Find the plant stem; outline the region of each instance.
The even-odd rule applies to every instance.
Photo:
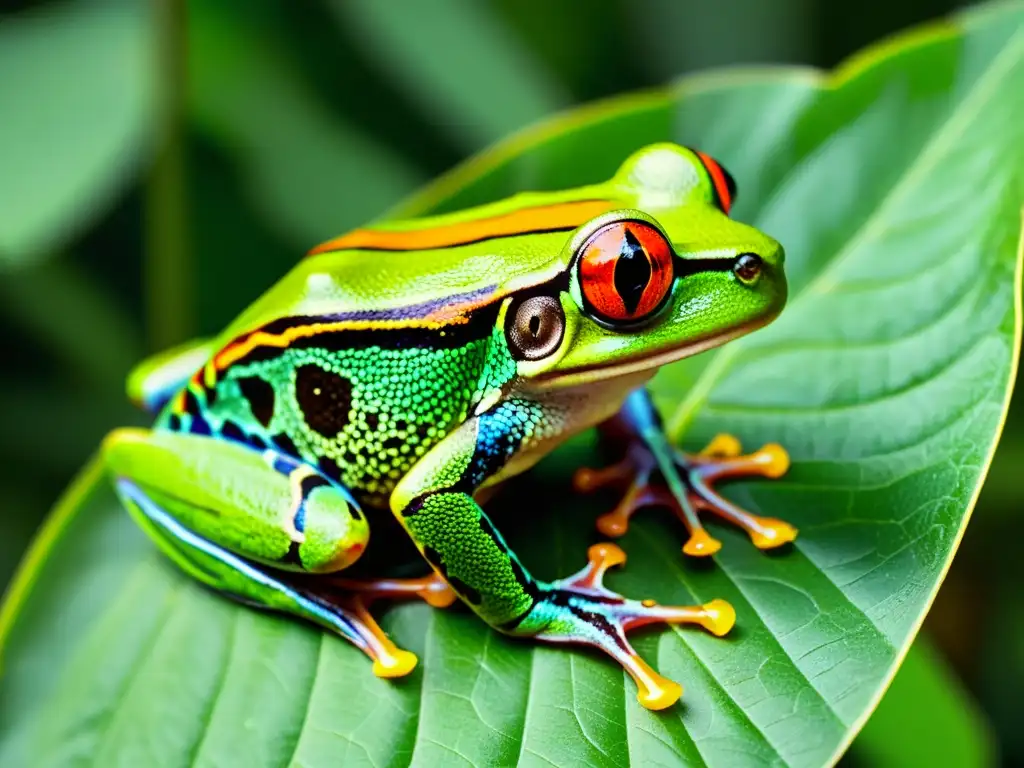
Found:
[[[148,341],[152,349],[161,349],[185,340],[193,331],[193,311],[190,288],[192,269],[187,226],[186,155],[184,109],[186,0],[153,0],[156,35],[158,114],[157,145],[154,160],[145,195],[145,258],[143,270]]]

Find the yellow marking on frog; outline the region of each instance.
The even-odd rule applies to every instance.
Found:
[[[282,520],[282,526],[293,542],[300,544],[305,543],[305,534],[296,527],[296,520],[305,496],[301,485],[305,479],[318,474],[314,469],[302,463],[288,475],[291,491],[291,502]],[[277,455],[272,451],[265,451],[264,456],[268,463],[273,466]]]

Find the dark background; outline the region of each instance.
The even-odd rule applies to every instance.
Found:
[[[0,260],[0,587],[5,583],[44,514],[109,428],[142,420],[122,399],[124,374],[140,356],[193,336],[215,332],[278,277],[310,246],[378,214],[421,184],[510,132],[568,105],[668,82],[680,75],[713,66],[775,62],[828,67],[881,36],[944,14],[961,4],[942,0],[726,0],[491,0],[323,0],[201,0],[185,3],[137,1],[151,9],[152,49],[165,53],[152,85],[157,116],[146,124],[138,152],[126,152],[118,182],[102,197],[81,200],[81,219],[56,246],[28,258]],[[1024,762],[1024,737],[1017,693],[1024,689],[1024,563],[1016,514],[1022,497],[1014,472],[1023,449],[1021,417],[1012,412],[999,453],[963,545],[924,628],[990,719],[1005,763]],[[0,44],[58,11],[116,3],[0,1]],[[73,78],[74,66],[56,46],[52,54]],[[0,121],[11,106],[0,102]]]

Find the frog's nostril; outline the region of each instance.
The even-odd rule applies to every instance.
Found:
[[[763,262],[759,256],[753,253],[744,253],[739,255],[734,263],[733,270],[737,277],[744,283],[752,283],[760,274]]]

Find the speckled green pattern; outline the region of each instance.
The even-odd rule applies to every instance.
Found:
[[[510,354],[502,325],[495,325],[492,331],[491,339],[487,349],[484,369],[480,379],[479,390],[482,399],[487,399],[494,393],[503,389],[516,375],[517,371],[515,362]]]
[[[213,429],[220,429],[226,419],[237,423],[247,432],[265,434],[269,442],[276,435],[287,435],[302,457],[314,464],[324,459],[338,467],[338,478],[347,488],[381,502],[407,470],[429,449],[465,419],[473,403],[480,398],[479,382],[482,378],[494,380],[507,372],[488,364],[488,344],[486,339],[451,349],[417,349],[393,350],[374,347],[337,351],[318,349],[289,349],[274,359],[233,367],[217,386],[214,401],[207,411]],[[259,378],[273,387],[273,414],[264,427],[243,392],[243,380]]]
[[[499,626],[524,616],[533,605],[537,594],[535,582],[508,547],[472,495],[487,478],[495,474],[532,437],[535,430],[544,420],[544,410],[538,403],[519,399],[504,402],[463,427],[464,435],[452,436],[457,445],[432,462],[433,455],[426,457],[425,464],[432,465],[423,478],[424,486],[401,511],[403,524],[426,558],[446,579],[456,592],[488,623]]]

